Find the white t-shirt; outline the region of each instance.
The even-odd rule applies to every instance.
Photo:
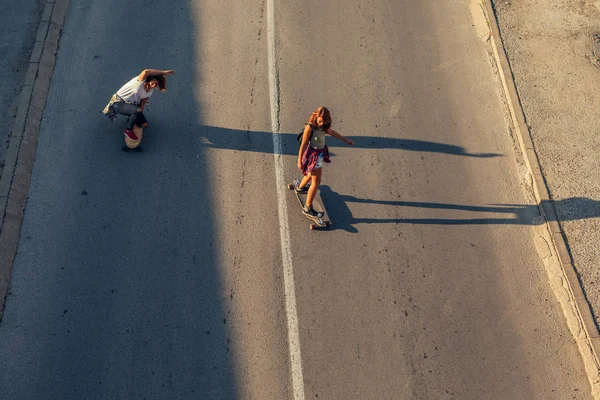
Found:
[[[124,85],[115,93],[127,103],[139,104],[143,98],[149,98],[153,93],[154,88],[147,92],[146,91],[144,85],[145,81],[138,81],[136,76]]]

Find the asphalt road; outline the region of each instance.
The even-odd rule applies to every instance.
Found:
[[[2,399],[196,399],[233,398],[280,399],[298,397],[298,388],[292,384],[289,345],[289,295],[286,299],[279,211],[285,210],[294,278],[304,397],[331,399],[541,399],[590,398],[585,370],[534,245],[535,208],[527,203],[486,49],[474,31],[468,5],[447,0],[275,3],[276,75],[269,75],[267,2],[132,2],[71,0],[45,111],[22,231],[0,333],[0,384]],[[285,179],[297,177],[295,136],[316,106],[325,105],[332,111],[335,129],[356,141],[354,149],[330,138],[333,163],[325,166],[322,194],[335,228],[326,232],[310,232],[292,194],[277,188],[271,117],[272,92],[268,89],[275,77]],[[115,90],[145,67],[177,70],[165,93],[152,96],[142,153],[121,153],[123,120],[114,125],[99,113]]]

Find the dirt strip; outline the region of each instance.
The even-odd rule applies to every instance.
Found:
[[[5,159],[5,163],[0,180],[0,211],[3,217],[0,221],[0,319],[2,318],[4,303],[8,290],[13,261],[16,254],[24,211],[28,195],[29,185],[34,162],[39,130],[57,54],[62,29],[70,0],[48,0],[45,4],[25,79],[18,102],[18,109]]]

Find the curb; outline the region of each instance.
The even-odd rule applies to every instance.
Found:
[[[4,168],[0,177],[0,212],[2,216],[0,220],[0,321],[3,314],[5,300],[7,295],[13,262],[16,254],[34,160],[40,126],[52,75],[53,74],[60,37],[70,0],[46,0],[28,67],[24,83],[19,96],[17,112],[6,155]]]
[[[484,9],[489,25],[491,33],[491,42],[496,62],[509,108],[514,128],[525,163],[532,177],[534,193],[540,213],[545,220],[550,235],[563,273],[570,299],[574,306],[578,321],[585,333],[584,341],[589,354],[584,354],[580,345],[580,352],[584,360],[591,355],[593,366],[585,365],[594,397],[599,398],[600,370],[600,335],[589,304],[584,293],[564,238],[563,233],[542,172],[537,153],[534,146],[529,129],[525,121],[525,117],[502,40],[495,11],[491,0],[482,0]]]

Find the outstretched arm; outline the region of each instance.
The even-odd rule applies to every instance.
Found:
[[[354,143],[352,140],[345,137],[334,130],[330,128],[327,131],[328,134],[339,140],[343,141],[353,147]]]
[[[143,81],[150,75],[163,75],[167,76],[176,74],[174,70],[164,70],[148,69],[144,69],[138,76],[137,80],[139,81]]]

